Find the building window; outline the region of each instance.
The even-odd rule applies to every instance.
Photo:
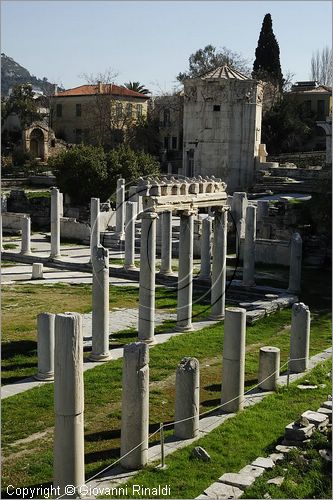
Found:
[[[121,118],[122,116],[123,111],[123,107],[122,103],[118,102],[116,104],[116,116],[117,118]]]
[[[169,126],[171,122],[170,119],[170,110],[168,109],[164,109],[163,116],[163,125],[165,126]]]
[[[138,104],[136,109],[137,113],[137,118],[140,118],[142,115],[142,104]]]
[[[131,118],[132,116],[132,104],[130,103],[128,103],[126,107],[126,113],[127,117]]]
[[[177,149],[177,137],[172,137],[172,149],[175,150]]]
[[[57,104],[56,107],[56,116],[58,117],[62,117],[62,104]]]
[[[213,105],[213,111],[218,112],[216,111],[220,111],[220,105]]]
[[[325,101],[323,100],[318,100],[317,103],[317,119],[320,120],[324,120],[325,118]]]
[[[76,104],[76,116],[79,117],[80,117],[82,113],[82,109],[81,104]]]
[[[164,137],[164,149],[168,150],[169,148],[169,137]]]

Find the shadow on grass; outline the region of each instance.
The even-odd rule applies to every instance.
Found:
[[[2,355],[2,360],[9,359],[18,355],[23,354],[27,356],[37,355],[37,344],[35,341],[25,340],[20,341],[14,341],[3,343],[1,347]]]

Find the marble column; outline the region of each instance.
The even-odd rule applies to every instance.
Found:
[[[61,256],[60,251],[60,214],[61,210],[60,193],[57,188],[52,188],[51,191],[51,249],[50,258],[57,258]]]
[[[1,209],[0,216],[0,251],[2,252],[4,251],[3,242],[2,225],[2,211]]]
[[[267,391],[275,391],[277,387],[277,382],[279,377],[280,363],[280,349],[275,347],[266,346],[260,348],[259,355],[259,365],[258,384],[260,389]]]
[[[262,221],[263,218],[268,216],[269,214],[269,201],[267,200],[258,200],[257,203],[257,219],[258,221]]]
[[[301,289],[301,279],[302,257],[302,239],[299,233],[293,233],[291,240],[290,255],[289,280],[288,292],[293,293],[299,293]]]
[[[38,371],[35,377],[38,380],[49,381],[54,380],[54,335],[55,315],[50,313],[40,313],[37,317],[37,343],[38,365]]]
[[[78,488],[85,483],[84,460],[84,398],[83,365],[83,347],[82,320],[80,315],[75,313],[56,314],[55,324],[54,404],[55,410],[54,445],[54,460],[53,483],[54,487],[59,487],[59,494],[64,496],[66,485],[73,485],[76,491],[72,495],[66,494],[66,498],[77,498],[79,494]]]
[[[166,211],[160,214],[161,226],[161,266],[159,274],[167,276],[173,274],[172,269],[172,211]]]
[[[147,344],[142,342],[128,344],[124,348],[122,379],[122,404],[121,427],[121,458],[121,466],[130,470],[141,468],[147,464],[148,458],[149,405],[149,348]],[[135,448],[131,453],[128,452]]]
[[[212,308],[211,313],[211,318],[215,320],[220,320],[224,318],[225,312],[225,299],[226,277],[226,265],[227,243],[227,211],[215,210],[214,230],[213,253],[211,289],[211,304]]]
[[[188,439],[196,437],[199,435],[199,419],[200,389],[199,364],[198,360],[195,358],[190,358],[184,357],[177,368],[176,375],[176,388],[175,411],[175,420],[174,433],[177,438],[184,439]]]
[[[41,263],[33,263],[32,268],[32,279],[43,279],[43,264]]]
[[[228,413],[236,412],[243,409],[244,397],[244,383],[245,361],[246,316],[246,309],[233,307],[226,309],[224,324],[223,358],[222,371],[222,396],[221,398],[222,410]]]
[[[24,216],[22,219],[22,231],[21,250],[21,254],[24,255],[30,255],[31,253],[31,220],[29,216]]]
[[[135,262],[135,223],[137,215],[137,202],[125,202],[126,208],[125,236],[125,253],[124,268],[127,270],[136,269]]]
[[[100,245],[94,247],[92,257],[93,278],[92,293],[92,349],[90,357],[91,361],[107,361],[110,359],[109,342],[109,254],[107,249]]]
[[[91,230],[90,245],[90,252],[92,257],[94,247],[100,244],[100,198],[91,198],[90,207],[90,226]]]
[[[178,282],[177,307],[177,320],[176,331],[189,331],[193,329],[192,324],[192,305],[193,279],[193,246],[194,224],[194,212],[190,211],[182,211],[180,215],[179,257]]]
[[[245,239],[244,244],[243,267],[243,286],[255,286],[255,255],[256,233],[256,207],[250,205],[247,207],[246,216]]]
[[[212,248],[211,244],[212,236],[212,217],[208,216],[202,220],[201,245],[201,264],[199,278],[203,280],[210,280],[211,274],[211,264]]]
[[[155,300],[155,264],[156,242],[156,224],[157,214],[153,212],[145,212],[141,213],[141,243],[140,256],[139,299],[139,307],[138,336],[139,340],[150,344],[155,343],[154,330]]]
[[[119,237],[124,237],[125,213],[125,179],[121,178],[117,180],[116,203],[116,232]]]
[[[292,320],[291,325],[290,348],[290,355],[289,368],[292,373],[300,373],[308,369],[309,355],[310,333],[310,322],[311,320],[309,307],[302,303],[295,303],[292,307]]]

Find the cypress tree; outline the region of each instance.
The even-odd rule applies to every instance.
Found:
[[[273,32],[271,15],[267,13],[264,18],[255,54],[256,57],[254,62],[252,76],[254,78],[267,80],[278,86],[281,91],[284,81],[280,64],[280,52],[278,43]]]

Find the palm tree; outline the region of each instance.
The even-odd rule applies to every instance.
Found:
[[[127,89],[140,93],[145,94],[145,95],[150,93],[150,91],[138,82],[130,82],[124,84]]]

